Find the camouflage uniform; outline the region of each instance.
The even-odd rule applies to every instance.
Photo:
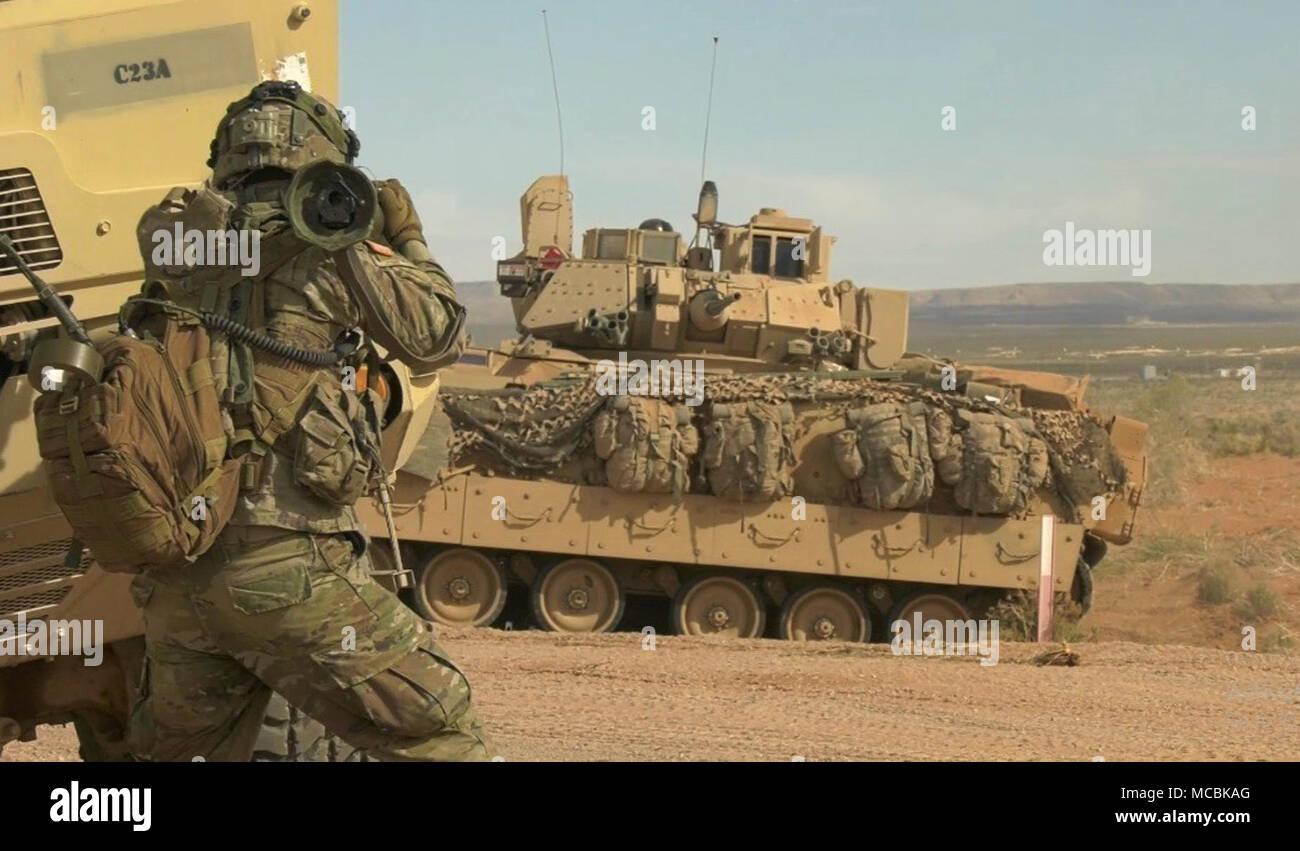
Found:
[[[137,756],[158,760],[249,760],[272,689],[324,725],[330,732],[377,758],[400,760],[483,760],[494,754],[470,699],[469,682],[434,640],[430,627],[370,576],[365,534],[351,504],[375,483],[365,445],[377,439],[360,396],[345,386],[341,366],[312,367],[214,334],[213,367],[234,455],[244,459],[242,489],[233,517],[208,551],[186,569],[143,573],[131,587],[146,620],[147,661],[131,724],[131,744]],[[340,273],[341,260],[299,241],[287,224],[281,197],[291,170],[318,159],[350,162],[358,146],[333,106],[290,85],[262,84],[223,117],[213,147],[214,180],[198,191],[175,190],[142,217],[139,233],[147,270],[146,292],[233,318],[274,339],[305,349],[327,350],[342,332],[386,321],[365,310]],[[458,334],[454,286],[429,254],[406,191],[393,181],[380,184],[383,232],[345,249],[372,295],[395,312],[387,320],[389,335],[418,360]],[[188,228],[255,227],[263,233],[261,272],[252,278],[218,269],[159,265],[151,257],[148,235],[178,222]],[[365,348],[345,363],[360,365]]]

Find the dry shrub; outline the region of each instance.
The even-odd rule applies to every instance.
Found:
[[[1197,598],[1200,602],[1211,605],[1217,605],[1229,602],[1232,598],[1231,584],[1227,573],[1220,566],[1206,566],[1201,569],[1198,578]]]
[[[1035,641],[1037,634],[1037,591],[1018,590],[1011,593],[988,609],[984,617],[997,620],[999,624],[999,640],[1013,641]],[[1079,606],[1062,593],[1055,596],[1055,637],[1056,641],[1077,643],[1091,639],[1093,632],[1084,629],[1080,622],[1083,614]]]
[[[1207,450],[1218,456],[1235,455],[1239,456],[1270,452],[1289,457],[1293,457],[1300,453],[1300,422],[1288,412],[1276,411],[1269,416],[1252,416],[1216,417],[1208,419],[1205,424],[1206,433],[1203,442]]]
[[[1146,447],[1148,462],[1148,478],[1144,499],[1154,504],[1168,504],[1181,502],[1186,498],[1188,486],[1192,479],[1207,471],[1208,458],[1196,433],[1198,419],[1192,413],[1195,392],[1186,379],[1177,374],[1166,380],[1152,383],[1138,398],[1132,408],[1131,416],[1148,424]]]
[[[1247,590],[1238,605],[1236,613],[1242,620],[1265,620],[1277,614],[1280,608],[1280,599],[1276,593],[1263,584],[1256,584]]]

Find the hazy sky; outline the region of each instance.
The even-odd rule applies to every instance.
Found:
[[[712,36],[720,37],[707,173],[720,187],[720,219],[739,224],[764,205],[812,218],[837,236],[832,274],[864,284],[906,288],[988,285],[1026,281],[1295,282],[1300,273],[1300,2],[844,2],[743,0],[547,0],[537,3],[500,0],[342,0],[342,102],[356,108],[363,164],[412,188],[434,251],[459,280],[492,278],[491,237],[503,235],[512,254],[520,247],[518,197],[535,177],[560,168],[556,118],[540,10],[547,7],[564,119],[565,167],[574,193],[576,234],[597,225],[624,227],[658,216],[689,233],[698,188]],[[1133,279],[1126,268],[1049,267],[1043,264],[1043,233],[1068,221],[1080,228],[1150,228],[1153,260],[1149,277]],[[1255,107],[1257,130],[1242,131],[1242,108]],[[956,131],[940,129],[944,106],[956,109]],[[655,130],[642,130],[645,106],[655,107]]]

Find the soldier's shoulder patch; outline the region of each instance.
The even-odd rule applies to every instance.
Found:
[[[394,254],[393,250],[384,244],[371,240],[364,240],[366,244],[373,252],[382,256],[389,257],[393,256]]]

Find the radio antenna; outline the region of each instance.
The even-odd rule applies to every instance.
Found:
[[[552,48],[549,33],[549,28],[546,9],[542,9],[542,14],[549,61],[556,107],[559,136],[560,164],[560,174],[564,176],[564,140],[561,109]]]
[[[712,61],[708,94],[708,99],[702,156],[701,173],[701,183],[705,178],[705,171],[707,159],[707,151],[708,137],[711,118],[711,110],[716,64],[718,38],[715,34],[713,41]]]

